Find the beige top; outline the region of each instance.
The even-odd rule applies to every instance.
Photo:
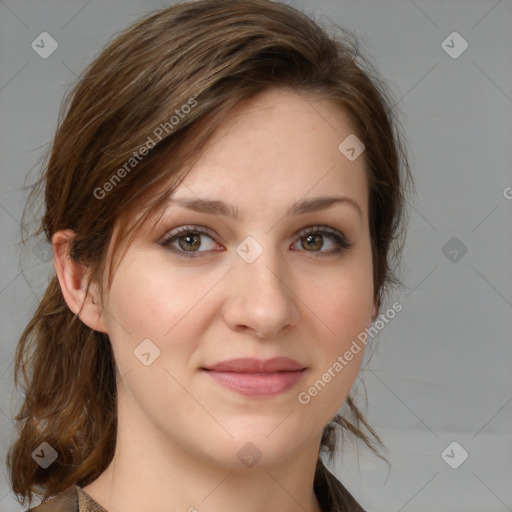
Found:
[[[108,512],[107,510],[97,503],[94,499],[78,486],[75,486],[56,496],[49,499],[45,502],[33,508],[28,509],[26,512]]]
[[[365,511],[343,485],[336,478],[328,479],[320,475],[317,468],[317,472],[315,476],[314,490],[320,505],[323,512],[340,512],[348,509],[360,512],[365,512]],[[26,512],[108,512],[80,487],[76,485],[58,495],[50,498],[36,507],[28,509]],[[341,504],[337,505],[334,503],[341,500]],[[324,468],[323,463],[319,460],[319,464]]]
[[[82,489],[78,486],[74,486],[59,495],[49,499],[45,502],[34,508],[30,508],[25,512],[108,512]]]

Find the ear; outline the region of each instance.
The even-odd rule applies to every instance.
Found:
[[[108,334],[108,329],[103,308],[100,304],[100,298],[97,296],[96,287],[91,284],[90,290],[93,290],[94,297],[90,293],[86,295],[86,291],[89,278],[88,269],[74,260],[70,254],[72,243],[75,233],[71,230],[62,230],[55,233],[52,238],[52,242],[54,258],[54,265],[59,282],[65,301],[72,312],[78,315],[81,321],[94,330]]]

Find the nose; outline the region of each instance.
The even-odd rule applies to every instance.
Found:
[[[287,270],[285,262],[277,256],[275,252],[265,248],[259,257],[250,264],[241,258],[235,260],[234,267],[229,274],[229,296],[224,305],[223,312],[224,321],[233,331],[244,331],[251,332],[260,338],[271,338],[276,336],[284,329],[298,324],[300,317],[298,305],[299,300],[294,289],[291,274]]]

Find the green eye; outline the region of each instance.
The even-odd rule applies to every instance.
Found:
[[[306,240],[301,242],[301,246],[308,252],[318,253],[324,255],[335,254],[350,248],[354,244],[347,240],[343,234],[338,231],[326,227],[316,226],[317,227],[304,229],[299,235],[299,240]],[[315,249],[322,249],[326,238],[330,239],[332,244],[334,244],[334,249],[327,252],[325,251],[318,251]]]
[[[197,257],[197,253],[204,252],[209,252],[197,250],[202,246],[201,237],[204,236],[208,237],[213,242],[212,238],[209,231],[203,228],[197,227],[189,227],[185,226],[176,229],[167,236],[160,244],[170,250],[186,257]],[[179,248],[174,245],[175,241],[178,243]]]
[[[213,233],[208,229],[198,226],[182,226],[170,232],[159,244],[178,255],[185,257],[198,257],[202,253],[212,252],[217,246],[213,238]],[[294,245],[300,241],[300,245],[305,252],[309,252],[317,256],[327,256],[340,253],[344,250],[348,250],[352,245],[341,232],[328,227],[314,226],[305,229],[299,233],[298,238]],[[210,247],[203,250],[198,250],[204,247],[203,236],[210,240]],[[324,247],[326,239],[330,241],[332,247],[329,251],[321,250]]]

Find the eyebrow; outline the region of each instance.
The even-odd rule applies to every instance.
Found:
[[[240,210],[232,205],[219,200],[210,200],[194,198],[173,198],[169,204],[176,204],[183,207],[197,212],[231,217],[235,219],[240,219]],[[324,210],[337,204],[349,204],[356,208],[361,219],[363,218],[363,213],[361,208],[358,203],[351,198],[346,196],[323,196],[304,199],[297,202],[287,211],[287,216],[298,215],[316,211]]]

